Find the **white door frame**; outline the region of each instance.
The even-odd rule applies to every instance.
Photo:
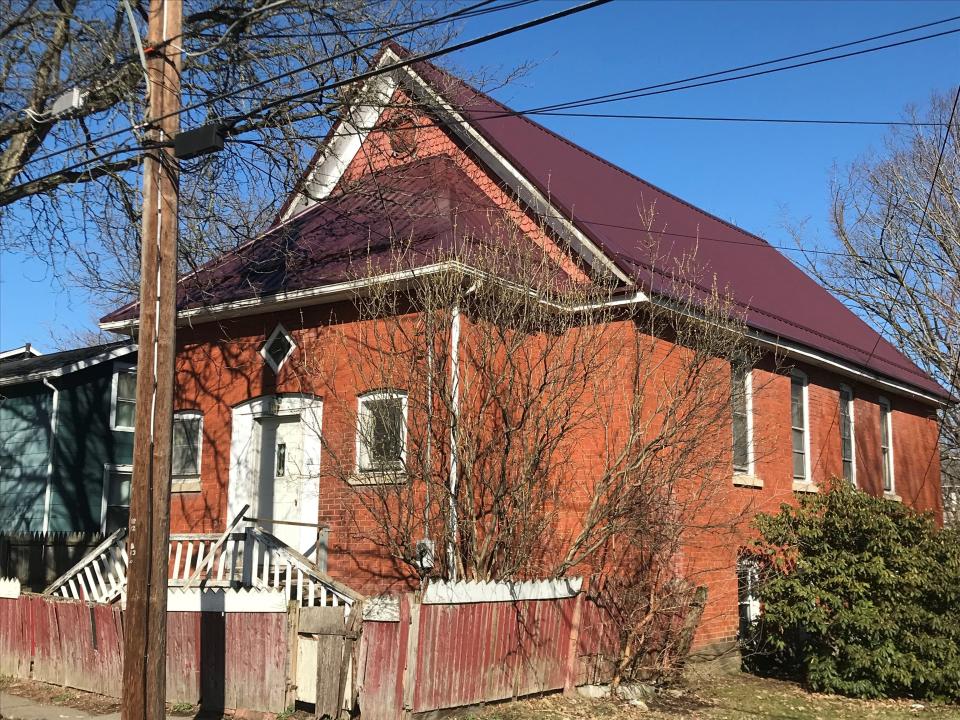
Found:
[[[305,493],[300,506],[300,521],[313,525],[318,523],[319,509],[319,483],[322,419],[322,399],[309,394],[282,394],[258,397],[236,405],[232,410],[232,425],[228,493],[227,518],[235,517],[248,502],[252,512],[260,515],[258,492],[260,469],[260,424],[256,421],[262,417],[299,415],[304,429],[303,446],[303,477],[316,483],[316,492]],[[317,543],[317,529],[301,528],[299,546],[293,549],[305,554]]]

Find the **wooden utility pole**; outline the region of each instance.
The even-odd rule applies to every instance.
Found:
[[[170,145],[179,130],[182,0],[150,0],[146,53],[148,120],[157,119],[149,128],[144,163],[140,306],[137,377],[137,398],[129,529],[127,548],[129,562],[124,633],[124,658],[121,714],[124,720],[161,720],[165,715],[166,609],[174,373],[178,218],[178,165]]]

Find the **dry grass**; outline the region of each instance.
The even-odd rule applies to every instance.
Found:
[[[960,719],[960,707],[936,705],[900,700],[892,701],[865,701],[807,692],[795,683],[764,679],[745,674],[725,675],[699,673],[688,676],[684,687],[660,694],[649,700],[647,709],[635,707],[619,701],[607,700],[569,699],[558,695],[489,707],[465,716],[479,720],[585,720],[593,718],[615,720],[673,720],[684,718],[703,720],[738,720],[746,718],[761,720],[898,720],[925,718],[933,720]]]

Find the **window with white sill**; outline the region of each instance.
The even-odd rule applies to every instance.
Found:
[[[358,397],[357,443],[357,470],[359,474],[394,473],[403,471],[406,458],[407,426],[407,394],[399,391],[378,391]]]
[[[174,484],[194,482],[199,481],[201,466],[202,440],[203,417],[199,412],[191,411],[183,411],[175,413],[173,421],[172,448],[172,479]]]
[[[808,383],[806,375],[798,371],[794,371],[791,375],[791,427],[792,449],[792,472],[795,483],[809,484],[812,480],[810,466],[809,435]]]

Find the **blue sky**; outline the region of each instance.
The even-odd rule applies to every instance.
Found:
[[[499,76],[524,63],[534,64],[521,78],[493,93],[499,100],[520,109],[663,82],[827,46],[960,14],[960,2],[645,2],[623,0],[450,56],[447,66],[471,75]],[[807,220],[805,244],[830,247],[828,182],[832,171],[882,143],[885,127],[808,126],[540,117],[536,120],[602,156],[681,197],[778,244],[793,244],[783,225]],[[960,34],[857,57],[766,76],[607,105],[594,110],[618,113],[888,120],[898,119],[907,103],[923,105],[933,91],[946,92],[960,81]],[[38,262],[7,255],[0,263],[0,349],[30,341],[47,350],[69,329],[94,328],[96,314],[79,294],[55,289]],[[558,9],[564,5],[550,0],[469,21],[462,37],[478,35]]]

